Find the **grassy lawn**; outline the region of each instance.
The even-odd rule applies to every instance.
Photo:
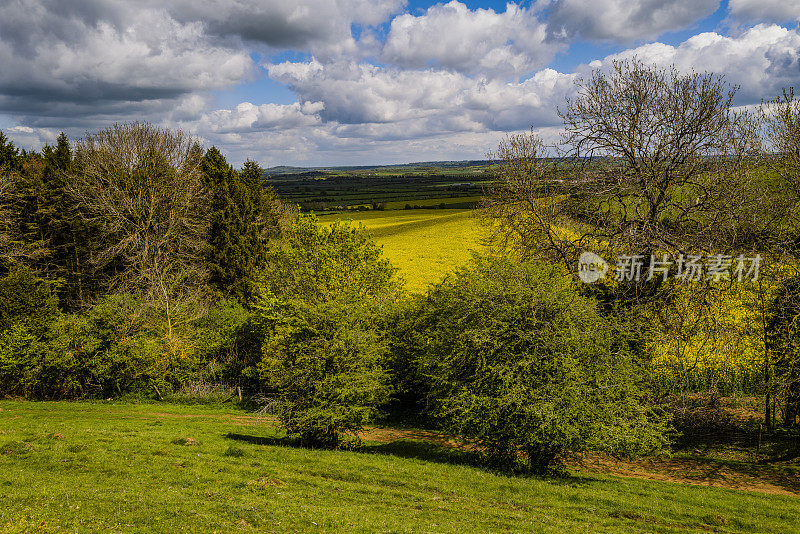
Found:
[[[471,251],[481,250],[484,231],[472,210],[387,210],[337,214],[319,218],[323,224],[337,220],[363,224],[383,250],[384,255],[399,271],[400,276],[405,279],[407,288],[411,291],[423,291],[429,284],[437,282],[455,268],[466,263],[471,258]]]
[[[615,477],[579,471],[564,479],[511,478],[459,463],[459,457],[446,454],[433,445],[409,440],[367,446],[364,452],[318,452],[285,445],[277,429],[236,409],[147,404],[1,401],[0,406],[0,485],[4,501],[0,511],[0,529],[6,532],[93,531],[124,532],[226,532],[230,531],[301,532],[696,532],[790,532],[800,524],[800,501],[792,497]]]

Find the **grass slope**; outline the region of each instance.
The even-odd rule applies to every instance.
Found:
[[[482,250],[481,240],[485,234],[472,210],[400,210],[396,211],[370,211],[323,216],[319,220],[324,224],[337,220],[363,224],[383,250],[384,255],[399,271],[400,276],[406,280],[406,287],[411,291],[423,291],[429,284],[437,282],[455,268],[467,262],[471,256],[471,251]]]
[[[122,405],[110,403],[1,401],[0,410],[0,480],[4,502],[0,510],[0,528],[5,532],[99,531],[120,532],[226,532],[231,531],[308,532],[790,532],[800,523],[800,509],[797,498],[579,473],[564,479],[515,478],[497,475],[477,468],[455,464],[414,441],[368,446],[365,452],[334,452],[306,450],[282,445],[279,431],[236,410],[168,405]]]

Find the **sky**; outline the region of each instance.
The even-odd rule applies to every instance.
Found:
[[[575,92],[575,82],[609,66],[614,59],[637,58],[646,63],[724,75],[727,81],[740,87],[735,102],[738,107],[757,104],[800,82],[800,0],[542,0],[521,2],[381,0],[0,0],[0,129],[19,146],[32,150],[53,142],[62,130],[73,140],[119,123],[145,121],[191,134],[208,147],[217,145],[236,166],[249,158],[265,166],[367,165],[484,158],[505,135],[534,129],[547,140],[556,141],[561,126],[556,110]]]

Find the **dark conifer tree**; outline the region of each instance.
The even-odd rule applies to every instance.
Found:
[[[217,148],[213,147],[206,152],[203,161],[203,169],[207,185],[211,194],[211,228],[210,226],[208,265],[210,272],[210,283],[225,293],[247,303],[253,292],[253,278],[256,269],[264,257],[264,244],[260,236],[258,221],[258,211],[260,198],[255,198],[255,191],[252,181],[252,170],[245,169],[241,174],[230,166]]]
[[[19,170],[21,163],[21,156],[19,150],[7,137],[1,130],[0,132],[0,171],[4,168],[8,170]]]

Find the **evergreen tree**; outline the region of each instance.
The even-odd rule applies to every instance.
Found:
[[[41,152],[27,152],[21,156],[19,168],[14,177],[14,199],[13,220],[17,250],[25,252],[19,255],[19,262],[33,268],[40,277],[59,283],[51,287],[59,287],[59,299],[66,308],[80,307],[83,303],[82,281],[84,274],[82,266],[88,262],[82,260],[81,255],[87,255],[85,234],[83,226],[77,216],[74,203],[66,192],[67,182],[66,177],[72,165],[73,159],[72,149],[65,134],[61,133],[55,146],[46,145]]]
[[[256,212],[255,214],[260,240],[265,243],[280,236],[283,216],[285,212],[284,206],[280,201],[277,194],[272,187],[265,186],[263,179],[264,170],[255,161],[247,160],[244,164],[240,175],[251,193]],[[267,248],[261,247],[264,252]],[[264,259],[262,256],[258,262]]]
[[[21,157],[18,149],[7,137],[1,130],[0,132],[0,169],[5,168],[9,170],[19,170],[21,163]]]
[[[217,148],[213,147],[205,153],[202,164],[206,182],[211,194],[211,223],[209,239],[210,249],[208,259],[211,284],[226,293],[246,302],[253,296],[253,278],[255,270],[264,258],[264,243],[260,235],[258,220],[260,197],[256,198],[256,192],[253,180],[255,168],[251,165],[246,166],[242,173],[237,172],[230,166]]]

